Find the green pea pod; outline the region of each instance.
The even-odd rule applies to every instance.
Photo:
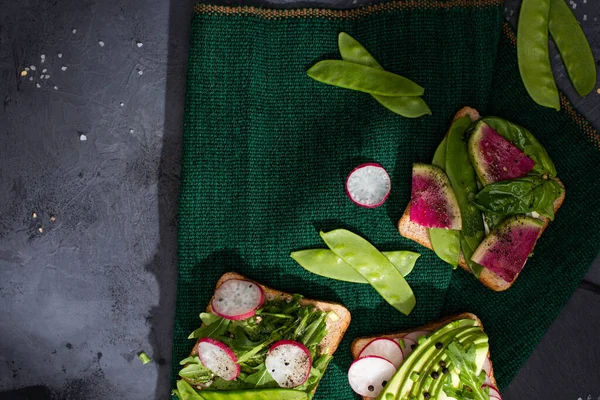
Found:
[[[561,55],[564,64],[571,81],[576,90],[582,97],[587,95],[594,89],[596,82],[596,67],[593,53],[583,30],[567,4],[564,0],[550,0],[549,25],[549,31]]]
[[[555,177],[557,173],[555,165],[545,149],[535,136],[527,129],[519,125],[498,117],[486,117],[481,120],[488,125],[530,157],[536,164],[533,170],[541,174],[547,174],[551,177]]]
[[[393,112],[407,118],[416,118],[427,114],[431,115],[431,111],[424,100],[420,97],[414,96],[403,96],[393,97],[374,95],[372,96],[382,105]],[[345,32],[341,32],[338,37],[338,46],[343,60],[383,70],[383,68],[376,60],[360,43]]]
[[[329,249],[313,249],[309,250],[304,250],[291,253],[291,257],[306,270],[315,274],[329,278],[344,281],[355,283],[369,283],[364,277]],[[381,252],[398,270],[404,276],[408,275],[412,270],[420,254],[408,251],[394,251],[390,252]]]
[[[445,171],[446,165],[446,161],[447,141],[447,137],[444,137],[442,141],[437,148],[432,161],[432,164],[440,168]]]
[[[424,89],[411,80],[396,74],[379,69],[341,60],[325,60],[317,63],[307,71],[308,76],[320,82],[338,87],[355,90],[377,95],[390,96],[420,96],[424,93]]]
[[[473,201],[477,192],[477,178],[469,157],[466,143],[464,139],[465,132],[471,125],[471,119],[467,116],[459,119],[453,123],[447,136],[446,167],[446,172],[450,180],[460,208],[462,217],[461,248],[468,266],[477,278],[484,268],[470,259],[473,253],[485,235],[482,215],[478,208],[474,205]]]
[[[560,109],[560,103],[558,89],[555,82],[550,62],[548,36],[548,29],[550,6],[550,0],[523,0],[519,16],[517,36],[517,48],[518,64],[522,80],[527,91],[533,100],[540,105],[558,110]]]
[[[320,232],[321,237],[330,249],[363,276],[380,295],[393,307],[405,315],[409,315],[416,303],[414,293],[402,275],[387,258],[370,243],[361,237],[349,231],[342,229],[338,229],[326,233]]]
[[[287,389],[254,389],[252,390],[220,391],[211,391],[203,390],[199,393],[204,400],[308,400],[308,394],[299,390]]]

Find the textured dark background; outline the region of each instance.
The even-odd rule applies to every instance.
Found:
[[[166,399],[169,392],[172,323],[176,285],[176,212],[189,24],[193,1],[189,0],[64,0],[0,0],[0,243],[0,391],[44,384],[54,399]],[[575,294],[505,394],[504,399],[600,399],[600,262],[596,262]],[[600,1],[576,0],[575,10],[600,60]],[[579,100],[570,87],[558,58],[554,58],[559,85],[588,119],[600,129],[600,93]],[[368,3],[364,0],[329,0],[307,1],[285,0],[256,0],[251,3],[283,7],[307,6],[354,7]],[[506,17],[515,21],[519,1],[507,1]],[[144,366],[135,356],[144,349],[155,362]],[[24,78],[18,75],[29,64],[37,68]],[[41,69],[47,69],[48,79],[40,79]]]

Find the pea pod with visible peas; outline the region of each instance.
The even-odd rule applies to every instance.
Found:
[[[391,111],[404,117],[409,118],[416,118],[427,114],[431,114],[431,110],[423,99],[417,96],[401,96],[393,97],[377,95],[372,95],[379,103]],[[343,60],[362,65],[383,70],[383,68],[376,60],[360,43],[345,32],[341,32],[338,37],[338,47]]]
[[[325,60],[319,62],[310,68],[306,73],[312,78],[323,83],[343,88],[355,90],[368,93],[375,95],[390,96],[419,96],[424,93],[424,89],[414,82],[402,76],[379,69],[341,60]]]
[[[409,315],[416,303],[414,293],[402,275],[386,257],[370,243],[361,237],[349,231],[343,229],[339,229],[325,233],[321,231],[320,235],[330,249],[365,278],[378,293],[393,307],[405,315]]]
[[[518,65],[523,82],[527,91],[534,101],[540,105],[558,110],[560,109],[560,103],[558,89],[555,82],[550,62],[548,39],[548,30],[550,7],[550,0],[523,0],[518,23],[517,42]]]
[[[464,140],[464,134],[471,124],[469,116],[457,120],[452,124],[447,138],[446,161],[446,172],[453,188],[461,211],[462,221],[462,230],[460,236],[461,249],[468,266],[477,278],[483,269],[481,265],[471,261],[471,257],[485,235],[482,214],[473,202],[478,190],[476,174],[470,161],[466,144]]]
[[[593,54],[585,35],[580,25],[567,4],[564,0],[550,0],[549,25],[549,31],[561,55],[564,64],[571,81],[580,96],[585,96],[591,92],[594,88],[596,83],[596,68]]]
[[[348,282],[365,284],[369,283],[363,276],[329,249],[311,249],[292,252],[291,257],[305,269],[315,274],[329,278]],[[420,254],[408,251],[381,252],[396,268],[403,276],[407,276],[412,270]]]

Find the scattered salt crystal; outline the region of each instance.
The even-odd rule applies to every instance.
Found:
[[[62,58],[63,56],[63,54],[62,53],[58,53],[57,57],[58,55],[58,58]]]
[[[30,71],[30,68],[29,67],[25,67],[24,70],[28,72]]]
[[[143,71],[142,70],[138,70],[138,74],[141,75],[143,75]]]
[[[587,21],[587,16],[585,13],[583,16],[583,21]]]
[[[39,227],[38,230],[40,233],[43,233],[43,228],[41,227]]]
[[[37,217],[37,213],[35,212],[32,213],[32,218],[36,219]]]
[[[50,75],[45,75],[44,77],[45,79],[49,79],[50,77]]]
[[[41,85],[38,83],[36,83],[36,87],[39,88],[41,88]]]
[[[123,107],[124,105],[123,101],[122,103],[121,101],[120,106]]]
[[[30,68],[33,72],[34,71],[36,70],[36,67],[33,65],[31,65]]]
[[[56,86],[53,87],[54,90],[58,90],[58,87]]]
[[[33,77],[30,77],[29,80],[32,81],[33,81]]]
[[[143,45],[144,44],[140,41],[136,41],[136,44],[138,48],[141,48]]]
[[[67,67],[66,66],[62,66],[61,69],[62,71],[66,71],[67,69]]]
[[[23,70],[21,73],[21,76],[24,77],[28,74],[27,70]]]
[[[87,136],[84,134],[80,134],[80,141],[85,141],[87,140]]]
[[[47,69],[44,69],[40,72],[45,73],[47,72]]]
[[[598,88],[597,91],[598,94],[600,94],[600,88]]]
[[[573,3],[572,8],[575,10],[577,6],[577,4],[575,3]]]
[[[77,30],[78,29],[72,29],[72,33],[75,34],[76,34]]]
[[[100,40],[99,42],[98,40],[98,44],[102,47],[104,47],[105,43],[104,42]]]
[[[46,58],[45,54],[42,54],[40,57],[42,63],[45,62],[45,58]]]
[[[130,129],[129,132],[130,134],[134,133],[134,129]]]

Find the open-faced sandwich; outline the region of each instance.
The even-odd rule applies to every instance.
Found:
[[[541,143],[526,128],[497,117],[481,117],[477,111],[467,107],[458,112],[452,125],[436,151],[432,164],[413,164],[411,200],[398,224],[399,233],[433,250],[442,260],[471,272],[486,286],[496,291],[507,290],[514,282],[532,253],[538,239],[561,205],[565,195],[564,186],[558,178],[555,166]]]
[[[412,331],[354,339],[351,349],[354,360],[349,369],[348,378],[352,389],[366,400],[374,398],[385,400],[416,400],[426,399],[449,400],[464,399],[501,400],[494,376],[489,352],[488,337],[483,330],[482,322],[473,314],[465,313],[423,326]]]
[[[305,299],[300,295],[292,295],[269,288],[235,273],[227,273],[220,278],[206,312],[201,314],[202,326],[190,335],[189,339],[198,339],[189,356],[180,362],[184,366],[179,374],[182,379],[177,382],[177,390],[173,392],[182,400],[272,399],[301,400],[312,398],[317,386],[342,338],[350,322],[350,312],[340,304]]]

